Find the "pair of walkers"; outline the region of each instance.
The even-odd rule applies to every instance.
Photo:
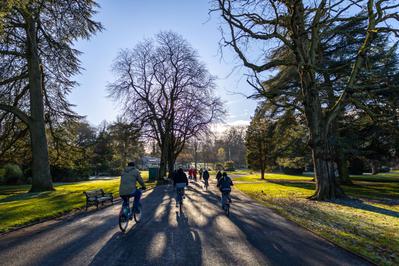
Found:
[[[189,179],[194,179],[194,181],[197,181],[197,169],[195,168],[190,168],[188,172],[189,176]]]

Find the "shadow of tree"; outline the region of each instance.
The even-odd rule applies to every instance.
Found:
[[[172,190],[166,187],[161,192],[160,188],[154,196],[147,199],[152,204],[149,206],[145,205],[145,210],[149,210],[142,215],[147,217],[144,222],[139,224],[130,230],[125,234],[118,232],[113,235],[95,256],[90,265],[187,265],[188,258],[191,262],[190,265],[201,265],[202,257],[201,241],[198,232],[189,224],[188,219],[182,211],[182,213],[176,212],[175,217],[171,217],[174,200],[172,200]],[[175,250],[170,250],[176,246],[180,247]],[[176,224],[170,222],[175,218]]]
[[[399,217],[399,212],[386,209],[372,205],[363,200],[354,198],[350,198],[348,199],[339,199],[329,202],[337,204],[350,207],[364,210],[376,213],[390,216],[395,217]],[[351,187],[344,190],[346,191],[350,189],[349,195],[367,198],[374,191],[376,194],[381,195],[382,191],[387,190],[384,188],[380,189],[376,188],[369,188],[357,185]],[[288,182],[280,181],[278,182],[272,182],[280,185],[308,189],[314,189],[314,184],[312,184],[301,182]],[[384,203],[387,199],[381,199],[380,202]]]

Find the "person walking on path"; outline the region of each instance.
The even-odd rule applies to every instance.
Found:
[[[139,170],[135,167],[135,163],[133,162],[129,162],[128,165],[123,172],[121,176],[120,184],[119,189],[119,194],[123,201],[123,206],[129,205],[129,201],[130,197],[134,197],[134,205],[139,207],[141,195],[142,193],[140,189],[136,189],[136,182],[138,182],[141,186],[144,191],[146,188],[145,184],[142,178]]]
[[[189,175],[189,179],[192,180],[193,176],[193,170],[190,166],[188,173]]]

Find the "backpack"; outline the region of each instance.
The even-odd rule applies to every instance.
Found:
[[[230,188],[231,186],[231,182],[230,178],[226,177],[222,177],[221,179],[220,177],[219,184],[219,188],[222,190],[227,190],[232,188]]]

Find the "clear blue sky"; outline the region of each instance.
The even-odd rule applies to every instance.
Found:
[[[98,125],[102,120],[113,121],[118,113],[118,106],[107,97],[106,84],[114,80],[110,68],[112,62],[120,49],[132,47],[144,38],[152,36],[162,30],[171,30],[180,34],[189,41],[194,48],[198,51],[202,61],[206,64],[210,72],[218,77],[216,94],[225,101],[229,114],[226,118],[227,124],[239,124],[249,120],[256,106],[256,102],[234,92],[239,92],[248,95],[253,91],[246,83],[245,68],[239,67],[240,63],[231,51],[223,49],[223,59],[220,55],[218,43],[220,39],[220,33],[218,29],[220,19],[216,13],[208,15],[211,4],[206,0],[102,0],[98,2],[101,6],[95,20],[102,22],[106,30],[95,35],[88,41],[79,41],[75,47],[84,53],[80,57],[84,70],[76,79],[81,85],[74,89],[70,96],[70,101],[78,106],[74,109],[80,114],[87,116],[87,120],[94,125]]]

